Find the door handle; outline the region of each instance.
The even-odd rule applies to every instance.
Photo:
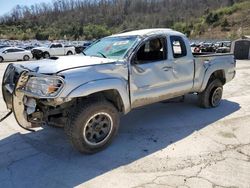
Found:
[[[172,69],[174,68],[172,66],[165,66],[161,68],[165,71],[170,71],[168,70]]]

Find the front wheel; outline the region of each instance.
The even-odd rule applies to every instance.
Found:
[[[50,58],[50,54],[47,52],[45,52],[43,56],[44,56],[45,60],[46,59]]]
[[[214,80],[209,82],[205,90],[199,94],[199,105],[204,108],[212,108],[216,107],[220,105],[223,93],[223,86],[222,82],[218,79],[216,79]]]
[[[0,63],[4,61],[3,57],[0,57]]]
[[[26,54],[23,58],[24,61],[29,61],[30,57],[27,55]]]
[[[91,101],[91,102],[83,104],[71,113],[71,117],[69,121],[65,124],[65,131],[72,145],[80,152],[84,153],[88,153],[88,154],[97,152],[103,149],[109,145],[112,141],[118,131],[119,125],[119,115],[117,110],[114,105],[107,101],[97,101],[95,102]]]
[[[73,54],[70,50],[69,52],[68,50],[67,55],[73,55]]]

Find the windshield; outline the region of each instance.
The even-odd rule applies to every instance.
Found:
[[[131,36],[127,37],[109,37],[101,39],[89,47],[90,48],[85,49],[83,53],[88,56],[95,56],[113,59],[123,59],[129,49],[134,45],[138,38],[139,37],[134,36]]]

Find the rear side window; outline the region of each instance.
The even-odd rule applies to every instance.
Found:
[[[173,55],[174,58],[178,58],[185,57],[187,55],[187,51],[185,43],[182,37],[178,36],[171,36],[170,39],[172,47]]]

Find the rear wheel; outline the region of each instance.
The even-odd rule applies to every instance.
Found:
[[[214,79],[214,80],[208,82],[206,89],[201,93],[199,95],[199,105],[204,108],[212,108],[216,107],[220,105],[223,93],[223,86],[222,82],[218,79]]]
[[[100,151],[106,147],[110,144],[117,133],[119,125],[119,115],[117,110],[114,105],[109,102],[105,100],[103,101],[93,101],[85,103],[75,109],[77,109],[69,116],[71,116],[70,120],[66,123],[65,127],[65,131],[71,143],[79,152],[86,153],[94,153]]]
[[[29,61],[30,57],[27,55],[26,54],[23,58],[24,61]]]

